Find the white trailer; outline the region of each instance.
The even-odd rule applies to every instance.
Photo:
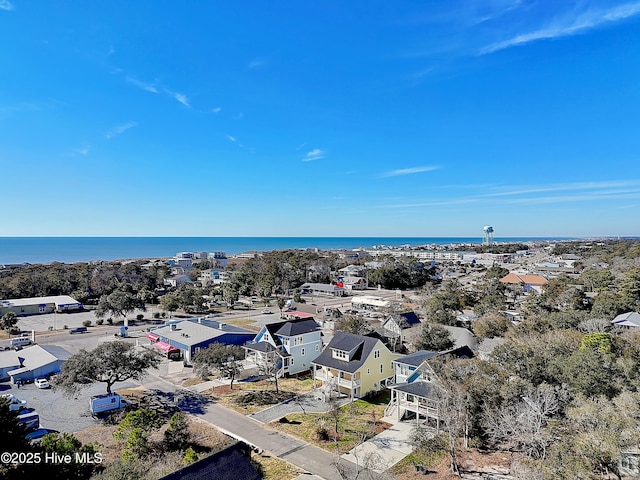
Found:
[[[107,394],[90,397],[90,410],[93,415],[117,410],[126,407],[132,403],[116,393]]]

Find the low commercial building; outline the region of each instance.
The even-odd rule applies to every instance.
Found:
[[[154,346],[164,351],[161,345],[155,343],[159,342],[178,349],[182,352],[183,358],[187,361],[192,361],[197,352],[213,343],[222,343],[228,345],[241,345],[254,338],[255,332],[213,320],[200,318],[174,322],[151,331],[147,336]],[[166,347],[168,353],[170,348]]]
[[[300,288],[300,293],[304,295],[329,296],[335,296],[339,297],[346,296],[347,292],[344,287],[332,284],[310,283],[304,283]]]
[[[18,362],[18,368],[8,371],[7,373],[13,383],[20,382],[31,382],[38,378],[46,378],[56,373],[60,372],[62,365],[72,354],[60,346],[46,345],[34,345],[15,352]]]
[[[0,317],[10,312],[14,313],[18,316],[24,316],[51,313],[57,313],[79,311],[83,310],[83,304],[68,295],[62,295],[58,296],[52,296],[25,298],[16,299],[0,300]]]

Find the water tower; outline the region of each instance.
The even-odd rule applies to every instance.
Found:
[[[494,238],[494,228],[488,225],[483,227],[483,232],[484,232],[482,241],[482,245],[489,245],[493,244]]]

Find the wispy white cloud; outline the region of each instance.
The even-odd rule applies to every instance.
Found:
[[[602,189],[626,189],[630,188],[634,191],[640,187],[640,183],[636,181],[603,181],[599,182],[573,182],[532,186],[533,185],[499,187],[500,191],[489,193],[482,195],[487,197],[510,196],[516,196],[528,194],[551,192],[587,190],[593,194]]]
[[[118,126],[114,128],[105,134],[106,139],[111,139],[123,133],[128,130],[137,126],[137,122],[131,121],[124,124]]]
[[[85,156],[89,154],[91,149],[91,145],[86,144],[76,148],[75,148],[63,154],[63,156],[68,157],[70,157]]]
[[[219,113],[222,109],[221,107],[217,107],[213,109],[212,108],[212,113],[216,113],[215,114]]]
[[[470,204],[495,205],[540,205],[611,201],[616,200],[634,200],[640,198],[640,181],[631,180],[629,181],[574,182],[551,184],[512,186],[493,186],[488,188],[502,191],[490,193],[483,193],[471,195],[458,195],[454,198],[437,198],[422,200],[404,201],[397,201],[381,206],[385,208],[415,208],[441,206],[450,206]],[[484,190],[488,186],[477,186]],[[467,186],[466,191],[474,187]]]
[[[620,21],[640,14],[640,2],[636,1],[604,10],[600,9],[592,9],[579,13],[574,12],[561,18],[557,18],[548,25],[542,28],[527,33],[521,34],[507,40],[497,42],[483,48],[480,52],[481,55],[491,53],[511,47],[527,44],[535,41],[576,35],[584,33],[592,29],[608,24]]]
[[[423,167],[418,167],[402,169],[398,169],[380,174],[380,177],[390,177],[397,176],[408,175],[426,172],[436,170],[440,168],[439,166],[421,166]]]
[[[154,84],[147,83],[139,80],[131,76],[127,75],[125,78],[126,81],[131,84],[139,88],[152,93],[159,93],[159,91]]]
[[[296,148],[296,151],[298,151],[302,149],[307,143],[305,142],[301,144]]]
[[[314,149],[310,151],[309,151],[302,160],[303,162],[307,162],[319,160],[325,157],[325,151],[321,149]]]
[[[191,105],[187,96],[181,93],[172,91],[170,90],[165,90],[166,95],[167,94],[183,105],[188,108],[191,108]]]
[[[261,58],[257,58],[255,59],[254,59],[248,63],[247,68],[252,69],[256,69],[261,68],[267,65],[268,63],[267,59]]]
[[[14,9],[13,5],[7,0],[0,0],[0,10],[10,11]]]
[[[237,142],[237,139],[235,137],[230,135],[226,135],[226,137],[229,141],[233,142]]]

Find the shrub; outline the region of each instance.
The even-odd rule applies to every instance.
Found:
[[[92,321],[90,320],[86,320],[82,322],[82,325],[85,327],[90,327],[92,325]]]
[[[189,447],[185,452],[183,459],[184,464],[189,464],[193,463],[198,460],[198,456],[194,450],[192,449],[194,448]]]
[[[137,316],[136,314],[136,319],[139,321],[144,319],[144,315],[142,314],[138,314]]]
[[[160,314],[159,312],[155,312],[154,314],[153,312],[153,317],[154,319],[158,319],[160,318]]]
[[[69,328],[68,325],[64,325],[63,328],[65,330]]]
[[[113,320],[110,316],[107,320],[107,322],[109,325],[113,325]]]
[[[103,325],[104,321],[104,319],[100,318],[101,319],[97,319],[96,322],[97,325]]]

